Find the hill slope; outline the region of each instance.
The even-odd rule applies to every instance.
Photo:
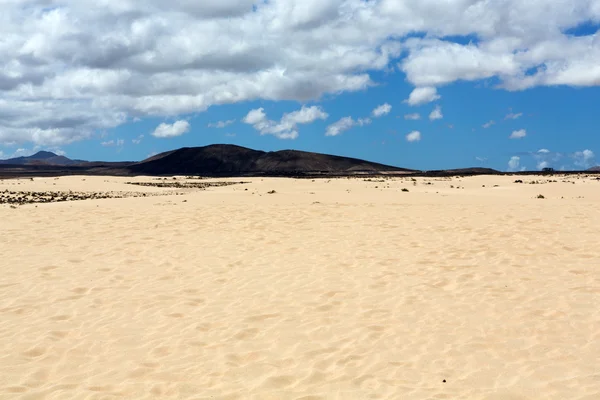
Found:
[[[185,148],[160,154],[128,167],[131,172],[141,174],[197,174],[218,176],[229,175],[249,175],[254,174],[277,175],[310,174],[320,173],[335,174],[343,174],[361,172],[410,172],[411,170],[370,162],[353,158],[292,150],[287,150],[272,152],[259,151],[233,145],[210,145],[205,147]]]

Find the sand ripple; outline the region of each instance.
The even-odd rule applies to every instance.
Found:
[[[220,188],[173,198],[170,205],[151,197],[0,209],[2,228],[0,244],[0,399],[289,399],[300,400],[351,399],[600,399],[600,279],[598,242],[600,223],[597,202],[573,199],[559,200],[561,186],[543,188],[546,195],[557,199],[538,200],[503,177],[487,179],[486,190],[475,178],[461,182],[472,195],[455,194],[446,183],[434,182],[447,196],[395,181],[383,192],[367,181],[323,181],[254,180],[249,186]],[[496,181],[514,192],[487,195]],[[580,190],[587,197],[600,193],[600,183]],[[400,193],[401,187],[410,187],[411,193]]]

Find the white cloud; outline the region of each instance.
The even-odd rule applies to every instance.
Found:
[[[392,108],[391,104],[385,103],[375,108],[372,112],[372,116],[376,118],[389,114]]]
[[[521,130],[516,130],[512,132],[509,138],[512,139],[520,139],[526,137],[526,130],[524,129],[519,129]]]
[[[485,129],[486,129],[490,127],[495,124],[495,121],[491,120],[481,126]]]
[[[448,84],[458,80],[474,81],[495,76],[512,75],[519,73],[519,66],[513,55],[493,52],[484,50],[483,48],[473,44],[463,45],[435,39],[425,39],[417,41],[409,41],[411,52],[399,66],[405,72],[409,81],[418,86],[434,86]]]
[[[421,117],[419,113],[411,113],[413,114],[408,114],[404,115],[404,119],[407,120],[419,120]]]
[[[519,170],[520,166],[520,157],[518,156],[512,156],[509,161],[508,163],[509,171],[515,171]]]
[[[235,122],[235,118],[231,120],[219,121],[215,123],[209,123],[207,126],[210,128],[224,128],[234,123]]]
[[[132,143],[135,144],[140,144],[142,141],[144,137],[144,135],[139,135],[136,139],[132,139]]]
[[[413,142],[420,141],[421,139],[421,133],[418,131],[413,131],[406,135],[406,140],[409,142]]]
[[[442,97],[437,93],[437,89],[435,87],[427,86],[425,87],[417,87],[410,93],[409,97],[405,102],[412,106],[416,106],[424,104],[435,101]]]
[[[247,124],[253,125],[260,124],[268,120],[267,119],[265,112],[264,114],[264,108],[260,108],[258,109],[254,109],[248,112],[248,114],[244,117],[242,121]]]
[[[39,149],[39,148],[28,149],[26,148],[19,148],[14,151],[12,155],[11,155],[6,158],[11,158],[26,157],[30,156],[36,153]]]
[[[522,113],[510,113],[506,115],[505,120],[506,120],[510,119],[515,120],[519,118],[524,114]]]
[[[595,165],[595,155],[593,151],[587,149],[585,150],[576,152],[573,155],[575,165],[582,168],[589,168]]]
[[[539,170],[547,166],[543,166],[540,168],[540,165],[552,165],[558,162],[563,158],[563,154],[551,152],[550,150],[544,148],[537,151],[529,153],[533,158],[536,162]]]
[[[320,107],[316,106],[307,107],[303,105],[300,110],[284,114],[279,122],[269,120],[266,115],[263,108],[255,109],[251,110],[242,120],[242,122],[251,125],[263,135],[267,134],[271,134],[281,139],[296,139],[298,136],[298,125],[303,124],[309,124],[319,119],[324,120],[328,118],[328,114]]]
[[[124,144],[124,140],[122,139],[116,139],[118,140],[113,140],[101,142],[101,145],[104,147],[122,147]]]
[[[349,129],[355,125],[355,122],[352,117],[348,116],[343,118],[332,124],[327,127],[326,132],[326,136],[336,136]]]
[[[476,160],[480,162],[484,162],[488,160],[487,159],[486,157],[475,157]]]
[[[351,128],[355,126],[363,126],[371,123],[371,120],[368,118],[360,118],[356,120],[349,116],[343,118],[332,124],[327,127],[325,135],[328,136],[336,136]]]
[[[402,53],[407,55],[398,62],[408,82],[416,88],[406,101],[413,106],[438,100],[437,87],[454,82],[487,79],[507,90],[521,90],[540,85],[600,86],[600,48],[597,35],[577,36],[564,34],[565,30],[585,22],[600,20],[600,8],[595,0],[556,0],[549,8],[547,0],[522,1],[428,0],[407,3],[395,0],[291,0],[267,1],[245,0],[162,1],[104,0],[89,3],[75,0],[1,0],[0,25],[0,143],[29,143],[53,147],[92,137],[97,133],[146,116],[178,118],[182,114],[203,112],[212,106],[256,100],[279,101],[305,101],[319,99],[324,95],[362,90],[376,84],[373,71],[391,71]],[[453,43],[445,38],[470,34],[478,39],[470,43]],[[424,32],[423,36],[406,38],[410,32]]]
[[[162,123],[152,132],[152,136],[159,138],[170,138],[180,136],[186,133],[190,130],[190,125],[188,121],[182,120],[178,120],[172,124]]]
[[[547,168],[551,165],[550,164],[548,161],[539,161],[536,166],[538,170],[543,170],[541,169]]]
[[[441,111],[441,107],[439,105],[434,108],[434,110],[430,113],[429,118],[431,120],[438,120],[443,118],[443,115]]]

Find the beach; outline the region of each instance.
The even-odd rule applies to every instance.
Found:
[[[364,399],[600,399],[600,180],[595,176],[544,176],[487,176],[440,178],[395,177],[320,179],[248,178],[211,179],[81,176],[0,181],[0,191],[134,193],[123,197],[0,206],[0,399],[291,399],[295,400]],[[127,183],[194,182],[232,182],[207,188],[146,186]]]

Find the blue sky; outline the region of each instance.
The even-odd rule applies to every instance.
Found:
[[[479,2],[429,0],[425,2],[404,1],[409,7],[396,7],[403,2],[346,0],[253,2],[249,0],[204,3],[191,10],[188,2],[153,1],[143,18],[127,12],[137,7],[134,2],[116,2],[104,12],[87,10],[65,0],[62,8],[50,9],[22,8],[11,9],[13,20],[21,20],[21,25],[5,23],[4,33],[23,38],[11,48],[3,47],[6,73],[0,78],[0,159],[47,149],[85,160],[137,160],[178,147],[228,143],[264,150],[296,149],[355,157],[398,166],[425,170],[482,166],[500,170],[581,169],[596,165],[595,152],[600,151],[598,100],[600,96],[600,41],[597,37],[600,9],[583,0],[575,8],[557,0],[553,10],[540,9],[540,0],[527,5],[509,1],[516,11],[507,15],[501,7]],[[181,47],[209,33],[222,42],[204,53]],[[72,33],[86,26],[92,31],[114,31],[114,35],[84,40]],[[481,14],[504,21],[492,26],[481,21]],[[223,17],[233,24],[223,29]],[[414,27],[415,16],[424,22]]]

